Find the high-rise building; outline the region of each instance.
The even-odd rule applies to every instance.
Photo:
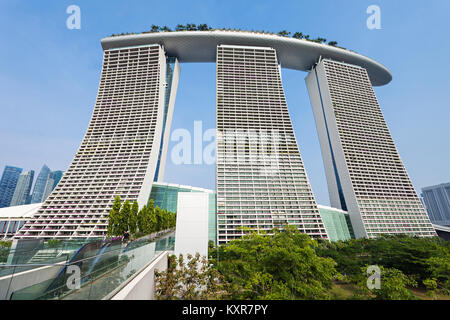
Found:
[[[422,195],[425,206],[431,221],[435,224],[440,225],[446,226],[450,226],[450,183],[443,183],[441,184],[422,188]]]
[[[217,130],[216,187],[217,197],[218,243],[221,244],[240,237],[246,232],[243,228],[263,230],[268,232],[280,223],[288,223],[296,226],[303,232],[318,238],[328,238],[307,178],[286,104],[276,52],[273,48],[219,45],[217,49],[217,115],[216,120]]]
[[[61,171],[51,171],[48,176],[48,178],[44,188],[44,191],[42,195],[41,202],[44,202],[54,189],[60,180],[62,176],[63,172]]]
[[[388,69],[376,61],[349,50],[305,40],[252,32],[236,32],[216,30],[150,33],[109,37],[101,40],[104,53],[103,64],[97,98],[90,124],[79,149],[64,176],[34,217],[23,226],[15,238],[79,238],[104,236],[107,228],[107,216],[116,196],[145,205],[149,198],[153,181],[163,182],[171,122],[179,74],[179,62],[216,62],[216,120],[217,128],[216,145],[217,241],[222,244],[244,235],[243,227],[266,231],[289,223],[315,238],[329,238],[318,210],[304,167],[288,110],[281,79],[281,67],[310,72],[307,82],[319,134],[332,206],[348,211],[356,237],[372,237],[384,233],[404,233],[422,236],[434,236],[435,232],[414,190],[387,128],[372,87],[390,83],[392,76]],[[44,195],[46,180],[40,186]],[[206,198],[202,202],[205,210]]]
[[[411,182],[398,153],[383,116],[366,69],[362,67],[328,59],[322,59],[312,69],[306,79],[318,132],[326,174],[331,205],[349,212],[356,237],[374,237],[381,234],[407,234],[419,236],[435,236],[436,234]]]
[[[44,164],[39,173],[36,180],[31,197],[31,203],[38,203],[42,202],[45,189],[50,172],[50,169]]]
[[[11,202],[10,206],[15,206],[28,204],[28,202],[30,199],[30,192],[34,177],[34,172],[32,169],[31,171],[27,171],[20,174],[14,193]]]
[[[52,191],[54,186],[55,182],[54,176],[52,172],[50,172],[46,183],[44,189],[44,191],[42,195],[41,202],[45,201]]]
[[[112,48],[104,51],[104,58],[97,99],[91,121],[81,145],[72,162],[59,183],[37,213],[20,231],[17,237],[26,238],[79,238],[104,236],[107,228],[107,218],[115,197],[120,196],[122,200],[137,201],[140,207],[147,203],[156,173],[159,180],[163,179],[165,163],[173,104],[179,72],[178,61],[166,56],[164,48],[157,44],[142,45]],[[169,83],[167,73],[168,68],[171,73]]]
[[[0,183],[0,208],[6,207],[10,206],[19,177],[22,171],[22,168],[15,167],[11,166],[5,166]]]

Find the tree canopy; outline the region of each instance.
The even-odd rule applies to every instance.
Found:
[[[119,196],[117,196],[114,201],[113,205],[108,218],[107,236],[121,236],[128,230],[132,236],[132,237],[141,236],[175,227],[176,219],[176,214],[165,209],[164,210],[154,205],[154,201],[150,199],[148,206],[144,205],[140,210],[137,202],[130,203],[127,199],[123,204],[123,206]]]
[[[185,25],[181,24],[177,24],[173,31],[212,31],[216,30],[229,31],[246,31],[241,29],[229,28],[214,28],[205,24],[200,24],[188,23]],[[319,37],[315,39],[310,39],[310,35],[305,35],[301,32],[294,32],[293,34],[286,30],[282,30],[277,33],[265,31],[259,31],[251,30],[250,32],[260,33],[265,34],[275,34],[284,37],[288,37],[292,34],[292,38],[297,39],[302,39],[315,42],[322,43],[326,44],[326,39]],[[141,32],[143,33],[172,32],[172,29],[166,26],[151,25],[150,30],[146,31]],[[135,34],[137,33],[121,33],[119,34],[113,34],[110,36],[119,36],[124,35]],[[329,41],[328,45],[337,47],[337,41]],[[341,47],[340,47],[342,49],[346,49]]]
[[[241,239],[232,241],[228,245],[221,246],[212,252],[213,260],[219,271],[230,284],[230,294],[233,299],[326,299],[330,297],[328,291],[332,286],[333,278],[337,273],[335,267],[336,263],[330,258],[319,257],[315,252],[316,242],[307,235],[300,233],[295,226],[286,226],[283,231],[274,230],[274,235],[269,235],[253,232],[245,236]]]

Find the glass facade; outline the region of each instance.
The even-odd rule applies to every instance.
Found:
[[[166,60],[166,80],[165,78],[166,84],[165,93],[163,121],[162,127],[161,140],[157,163],[155,172],[154,181],[158,181],[160,170],[161,158],[163,150],[164,138],[165,133],[167,118],[169,107],[171,91],[172,87],[172,83],[176,58],[172,57],[167,57]]]
[[[216,244],[217,234],[217,226],[216,199],[216,195],[215,193],[211,193],[210,195],[209,193],[209,198],[208,219],[208,241],[212,241],[215,245]]]
[[[422,195],[426,208],[426,210],[430,218],[433,223],[446,226],[450,226],[450,183],[444,183],[438,185],[422,188]]]
[[[166,209],[172,212],[177,212],[178,208],[178,192],[198,192],[209,193],[208,206],[208,241],[212,241],[216,244],[216,231],[217,227],[216,216],[216,194],[211,190],[200,188],[193,187],[189,186],[177,185],[165,183],[153,183],[151,193],[149,198],[155,201],[155,205],[163,209]]]
[[[330,241],[343,241],[348,240],[354,237],[353,230],[347,212],[334,208],[318,205],[318,208],[323,221]]]
[[[50,169],[44,164],[36,180],[31,198],[31,203],[39,203],[43,201],[43,197],[48,178],[50,173]]]
[[[11,166],[5,166],[0,183],[0,208],[6,207],[10,206],[11,201],[14,194],[17,183],[20,175],[22,171],[22,168],[15,167]]]
[[[177,212],[178,192],[203,192],[212,193],[213,191],[211,190],[180,185],[164,183],[153,183],[152,188],[149,199],[154,200],[156,206],[169,211],[173,212]]]
[[[30,199],[30,192],[34,177],[34,172],[33,170],[21,173],[10,205],[13,206],[28,204],[28,200]]]

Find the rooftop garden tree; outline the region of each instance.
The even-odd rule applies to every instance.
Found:
[[[158,300],[200,300],[223,299],[228,297],[227,284],[223,277],[218,271],[205,257],[201,257],[199,253],[194,256],[188,254],[186,261],[182,254],[177,257],[173,255],[169,257],[168,269],[163,272],[155,271],[156,285],[156,295]]]
[[[185,25],[177,24],[174,31],[214,31],[212,30],[245,32],[247,30],[243,30],[234,28],[215,28],[211,27],[206,24],[197,24],[189,23]],[[305,35],[301,32],[296,32],[292,34],[292,38],[297,39],[301,39],[314,42],[326,44],[326,39],[319,37],[315,39],[310,39],[310,35]],[[173,30],[166,26],[161,27],[156,25],[152,25],[150,30],[142,32],[143,33],[169,32]],[[288,37],[291,35],[291,31],[283,30],[277,33],[270,32],[264,31],[259,31],[251,30],[251,32],[276,35],[284,37]],[[121,33],[119,34],[113,34],[110,36],[119,36],[124,35],[135,34],[137,33]],[[329,41],[328,45],[337,47],[337,41]],[[344,49],[346,48],[338,47]]]
[[[303,35],[302,32],[295,32],[292,37],[298,39],[303,39]]]
[[[288,37],[290,33],[291,32],[285,31],[287,30],[283,30],[277,33],[279,36]]]

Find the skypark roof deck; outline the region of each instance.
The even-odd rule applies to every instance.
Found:
[[[276,50],[279,63],[285,68],[305,71],[309,71],[320,58],[328,58],[333,60],[363,67],[368,73],[373,86],[380,86],[389,83],[392,79],[392,74],[385,66],[370,58],[346,49],[301,39],[290,38],[276,35],[242,31],[190,31],[160,32],[107,37],[101,40],[103,50],[118,48],[152,44],[162,44],[168,55],[177,57],[180,62],[216,62],[217,45],[235,45],[265,47],[270,47]]]

